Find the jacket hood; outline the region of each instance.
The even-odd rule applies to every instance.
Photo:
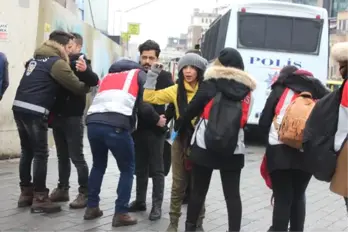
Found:
[[[304,70],[299,70],[292,74],[291,74],[284,79],[282,85],[291,89],[295,91],[296,92],[303,92],[307,91],[312,93],[313,98],[318,99],[319,99],[326,95],[329,91],[319,80],[314,77],[308,72]]]
[[[113,63],[109,69],[109,73],[115,73],[132,70],[133,69],[143,69],[141,65],[138,63],[134,61],[126,59],[122,59]]]
[[[64,60],[68,62],[69,62],[69,58],[67,53],[66,53],[64,48],[63,45],[51,40],[47,40],[38,48],[36,50],[34,54],[34,57],[39,56],[43,56],[47,57],[54,56],[58,56],[62,58]]]
[[[348,61],[348,42],[340,42],[342,43],[337,43],[332,47],[331,52],[332,59],[336,61],[337,62],[341,62]]]
[[[218,90],[222,92],[226,96],[229,98],[232,98],[236,100],[241,100],[245,98],[248,93],[256,88],[256,82],[253,77],[252,77],[247,73],[241,70],[232,67],[216,66],[210,66],[206,71],[204,75],[204,81],[215,81]]]

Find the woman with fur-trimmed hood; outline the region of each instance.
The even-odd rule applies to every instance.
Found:
[[[228,211],[229,227],[229,231],[240,231],[242,214],[242,205],[240,195],[240,179],[241,171],[244,166],[244,156],[245,152],[243,128],[246,123],[251,107],[251,92],[256,88],[256,84],[254,80],[248,73],[244,72],[244,65],[243,60],[239,52],[232,48],[226,48],[221,51],[219,56],[207,70],[204,75],[204,79],[194,98],[190,103],[185,114],[179,119],[180,125],[179,133],[188,125],[193,118],[200,117],[195,129],[191,142],[192,147],[189,158],[192,163],[192,174],[193,186],[187,212],[186,231],[195,231],[197,219],[205,198],[208,191],[212,173],[214,169],[220,170],[221,178]],[[208,119],[213,99],[218,93],[221,93],[227,101],[242,101],[242,115],[241,119],[237,120],[239,130],[237,146],[230,154],[219,155],[209,150],[202,143],[202,138],[199,138],[197,131],[202,129],[205,122],[201,122]],[[221,121],[222,125],[225,122]]]

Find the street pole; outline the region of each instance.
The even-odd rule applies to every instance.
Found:
[[[123,18],[123,14],[129,13],[129,12],[137,9],[150,4],[159,0],[150,0],[150,1],[143,3],[126,10],[115,10],[114,13],[114,28],[113,26],[114,33],[113,33],[115,36],[116,32],[115,27],[116,13],[119,12],[120,14],[120,23],[119,34],[121,38],[122,31]],[[126,48],[127,52],[126,54],[128,55],[129,42],[129,38],[128,37],[126,43]],[[122,43],[122,48],[124,45],[124,41],[122,41],[122,37],[121,39]]]

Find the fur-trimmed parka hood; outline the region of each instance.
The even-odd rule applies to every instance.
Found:
[[[342,43],[338,43],[334,44],[331,50],[331,53],[332,59],[336,61],[337,62],[348,62],[348,42],[340,42]]]
[[[220,79],[234,80],[234,81],[242,84],[253,90],[256,88],[256,82],[254,78],[249,75],[249,74],[242,70],[230,67],[228,67],[213,65],[207,69],[204,75],[204,80],[215,79],[217,80]]]
[[[234,100],[243,100],[250,92],[256,88],[256,83],[254,79],[247,73],[239,69],[217,65],[213,65],[207,69],[204,75],[204,82],[212,82],[216,84],[216,88],[221,92],[227,97]]]
[[[34,57],[39,56],[44,56],[48,57],[53,56],[58,56],[62,58],[64,60],[68,62],[69,62],[69,58],[67,53],[66,53],[64,48],[63,45],[51,40],[47,40],[38,48],[36,50],[34,54]]]

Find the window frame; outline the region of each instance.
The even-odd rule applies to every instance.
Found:
[[[241,21],[243,17],[248,16],[263,16],[267,19],[268,18],[279,18],[292,19],[292,29],[290,30],[293,30],[294,21],[297,20],[313,21],[318,19],[313,18],[313,19],[309,18],[299,17],[290,16],[270,15],[257,13],[243,12],[238,12],[237,19],[237,48],[248,49],[266,51],[279,52],[294,53],[299,54],[314,55],[318,56],[320,52],[323,30],[324,20],[320,18],[320,28],[319,35],[317,39],[317,47],[315,51],[313,52],[298,51],[292,50],[281,49],[263,48],[258,47],[254,46],[246,46],[241,43],[240,37],[241,25],[240,21]],[[267,24],[264,29],[266,31],[267,29]],[[266,41],[266,40],[265,40],[264,45],[265,47]],[[294,32],[291,32],[291,37],[293,33]]]

